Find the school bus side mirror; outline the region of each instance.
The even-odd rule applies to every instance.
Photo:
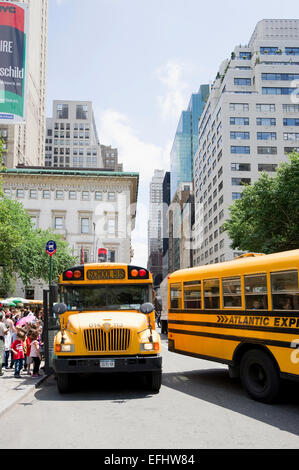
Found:
[[[150,314],[154,309],[154,308],[153,304],[148,302],[149,303],[145,303],[140,306],[140,312],[144,314]]]
[[[66,305],[67,304],[62,303],[58,303],[53,306],[53,312],[56,314],[61,314],[65,313],[68,309]]]

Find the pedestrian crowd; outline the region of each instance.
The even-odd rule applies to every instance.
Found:
[[[35,378],[40,376],[40,366],[43,355],[43,344],[42,340],[43,322],[43,311],[41,310],[35,314],[27,308],[18,309],[18,308],[9,309],[4,307],[0,309],[0,376],[4,376],[4,370],[10,369],[14,369],[14,377],[21,378],[21,373]]]

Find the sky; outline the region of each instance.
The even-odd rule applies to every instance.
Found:
[[[118,148],[119,162],[123,163],[124,171],[138,172],[140,178],[137,210],[136,227],[132,234],[132,246],[134,250],[133,264],[147,267],[147,228],[149,197],[149,185],[155,169],[170,170],[170,152],[181,112],[187,108],[191,94],[198,91],[200,85],[213,82],[222,61],[228,58],[236,45],[248,43],[257,22],[267,18],[299,18],[299,9],[297,0],[280,1],[270,0],[243,2],[232,0],[215,0],[211,2],[194,0],[49,0],[47,95],[47,117],[52,117],[52,100],[75,100],[92,101],[100,143]]]

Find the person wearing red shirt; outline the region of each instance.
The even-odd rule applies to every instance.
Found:
[[[33,361],[31,357],[30,358],[31,343],[31,339],[29,335],[29,333],[26,338],[26,356],[27,374],[30,375],[31,375],[30,368],[30,366]]]
[[[11,344],[11,348],[10,348],[13,353],[13,357],[15,365],[15,371],[14,376],[17,378],[21,377],[20,376],[20,372],[22,369],[24,357],[24,347],[23,342],[25,339],[25,332],[19,329],[17,331],[17,339]]]

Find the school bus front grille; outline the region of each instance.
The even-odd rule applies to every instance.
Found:
[[[121,328],[113,328],[107,332],[103,329],[99,328],[84,330],[84,341],[86,349],[90,352],[106,352],[125,351],[129,348],[131,336],[129,329]]]

